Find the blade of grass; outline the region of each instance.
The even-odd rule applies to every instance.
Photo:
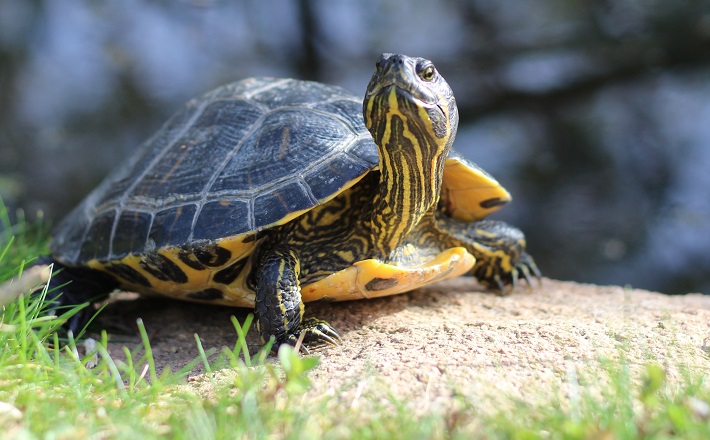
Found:
[[[128,389],[131,393],[135,392],[136,381],[137,379],[137,375],[133,361],[133,357],[131,351],[124,345],[123,350],[125,357],[125,362],[126,366],[125,369],[128,375],[127,382]]]
[[[15,240],[15,236],[10,236],[7,243],[6,244],[3,249],[0,253],[0,261],[4,260],[8,252],[11,248]]]
[[[97,343],[97,348],[102,359],[102,361],[108,368],[110,372],[110,376],[114,379],[114,383],[116,388],[120,394],[124,397],[128,397],[128,394],[124,385],[122,377],[116,365],[106,349],[102,343]]]
[[[152,351],[145,327],[143,321],[139,318],[137,322],[146,357],[148,363],[151,382],[155,386],[158,382],[158,378],[156,370]]]
[[[204,366],[207,373],[211,373],[212,371],[207,357],[204,350],[200,339],[197,333],[195,333],[194,336],[198,350]]]
[[[246,334],[252,323],[254,315],[250,313],[245,320],[243,326],[239,324],[239,323],[235,316],[231,315],[230,319],[238,335],[238,338],[234,350],[236,356],[239,356],[239,352],[243,353],[245,363],[248,367],[252,366],[250,355],[246,341]]]

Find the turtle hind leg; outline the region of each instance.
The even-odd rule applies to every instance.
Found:
[[[327,322],[313,318],[303,319],[304,309],[301,297],[299,281],[300,268],[298,258],[292,250],[278,248],[269,250],[262,256],[256,275],[256,299],[255,312],[257,319],[257,327],[264,344],[273,336],[276,340],[273,349],[277,350],[280,345],[287,344],[295,346],[300,338],[306,343],[324,342],[334,344],[340,339],[339,335]],[[301,346],[302,351],[308,352],[305,347]]]
[[[118,287],[118,282],[108,274],[92,269],[66,266],[49,256],[41,256],[35,264],[53,265],[53,273],[47,291],[48,313],[61,314],[68,308],[86,303],[94,303],[107,298],[110,293]],[[84,307],[75,314],[64,324],[64,328],[76,335],[88,324],[95,312],[92,307]]]

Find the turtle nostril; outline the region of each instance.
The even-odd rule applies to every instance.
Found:
[[[404,56],[399,54],[394,54],[396,55],[392,55],[391,58],[392,64],[399,65],[403,65],[404,63]]]

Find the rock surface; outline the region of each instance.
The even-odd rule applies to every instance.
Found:
[[[376,392],[384,382],[393,395],[421,397],[426,402],[448,398],[454,391],[476,396],[498,394],[528,399],[526,389],[561,388],[599,367],[599,360],[624,358],[633,369],[654,361],[667,368],[670,378],[682,379],[682,369],[708,369],[707,342],[710,319],[710,297],[697,294],[673,296],[613,286],[586,285],[545,279],[541,286],[529,291],[522,287],[509,296],[497,296],[486,291],[470,278],[457,278],[406,294],[372,300],[343,303],[315,304],[307,306],[307,313],[328,320],[341,334],[344,343],[336,347],[318,347],[311,351],[321,356],[321,363],[312,376],[315,395],[335,391],[354,399],[364,392]],[[144,319],[159,370],[168,365],[175,372],[198,354],[193,334],[199,335],[205,348],[235,347],[236,333],[229,319],[234,314],[242,323],[249,311],[153,299],[113,302],[104,310],[100,323],[107,327],[124,326],[124,332],[113,332],[110,354],[120,359],[122,345],[135,346],[139,340],[133,323],[138,316]],[[255,352],[260,344],[253,329],[248,336],[250,351]]]

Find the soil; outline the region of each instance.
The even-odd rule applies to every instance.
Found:
[[[529,399],[525,394],[528,389],[564,387],[600,364],[599,360],[624,358],[633,369],[654,361],[666,367],[670,378],[682,379],[683,369],[708,370],[706,339],[709,335],[710,297],[697,294],[674,296],[614,286],[597,286],[544,279],[541,286],[528,290],[523,287],[506,296],[497,296],[487,291],[470,278],[463,277],[446,281],[402,295],[352,302],[307,304],[307,314],[328,320],[342,337],[341,345],[316,347],[310,351],[320,356],[320,364],[311,376],[315,394],[335,392],[355,401],[364,392],[375,392],[384,383],[394,396],[417,396],[428,402],[449,398],[455,391],[473,395],[504,395]],[[112,301],[102,313],[98,323],[109,329],[111,336],[110,353],[115,358],[122,358],[122,346],[134,347],[140,342],[135,323],[140,316],[145,324],[159,371],[168,366],[175,372],[199,355],[194,336],[198,334],[205,350],[235,347],[236,335],[230,315],[242,322],[250,311],[152,298]],[[257,330],[252,329],[247,338],[252,354],[260,348]],[[202,372],[200,364],[190,374],[194,376]]]

